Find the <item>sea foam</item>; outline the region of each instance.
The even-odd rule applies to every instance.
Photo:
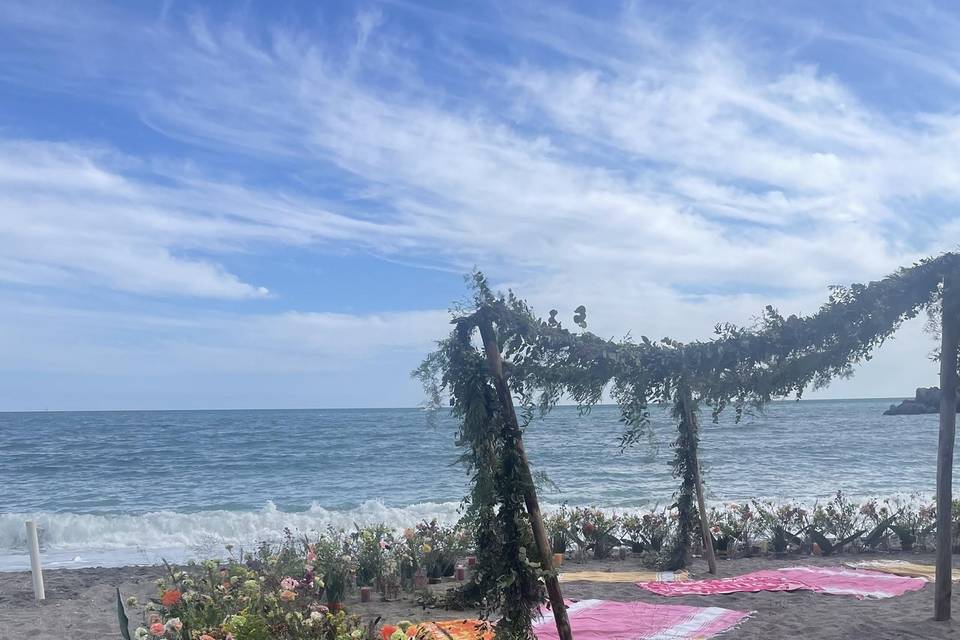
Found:
[[[388,506],[379,501],[368,501],[353,509],[331,510],[315,505],[304,511],[282,511],[271,502],[256,511],[202,511],[190,513],[159,511],[137,514],[13,513],[0,513],[0,571],[26,569],[26,553],[25,520],[35,520],[40,530],[42,555],[47,566],[116,566],[130,564],[152,564],[164,558],[177,561],[223,556],[225,545],[250,548],[262,541],[274,541],[282,537],[286,528],[296,535],[323,531],[329,526],[344,528],[380,523],[399,529],[426,519],[435,519],[448,525],[459,518],[460,502],[423,503],[399,507]]]

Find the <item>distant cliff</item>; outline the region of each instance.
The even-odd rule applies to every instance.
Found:
[[[889,409],[884,411],[884,415],[901,415],[932,414],[939,413],[941,393],[939,387],[932,387],[928,388],[917,388],[913,399],[905,399],[898,405],[891,405]],[[957,408],[960,412],[960,399],[958,399]]]

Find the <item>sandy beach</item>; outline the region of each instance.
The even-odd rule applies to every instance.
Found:
[[[844,638],[895,639],[918,638],[943,639],[956,638],[960,630],[956,622],[944,624],[932,622],[932,585],[904,596],[880,600],[866,600],[807,592],[739,594],[718,596],[660,597],[629,584],[606,584],[573,581],[563,583],[564,595],[573,599],[596,598],[625,601],[638,600],[657,603],[721,607],[756,612],[751,619],[722,637],[746,640],[790,639],[827,640]],[[39,606],[33,602],[29,572],[0,573],[0,640],[34,639],[39,640],[99,640],[118,637],[114,595],[114,588],[119,586],[125,598],[132,595],[142,599],[155,594],[154,580],[162,574],[161,567],[121,567],[46,571],[47,602]],[[470,613],[439,610],[422,610],[411,594],[404,594],[402,601],[360,603],[355,593],[346,600],[350,611],[371,619],[381,616],[385,621],[463,618]],[[765,568],[800,565],[830,566],[845,561],[877,558],[878,554],[846,554],[836,557],[742,558],[719,562],[719,576],[731,576]],[[583,570],[641,570],[638,560],[590,562],[564,566],[567,573]],[[696,578],[706,577],[706,565],[698,559],[690,569]],[[932,554],[912,554],[910,561],[933,563]],[[450,585],[438,585],[434,589],[443,589]]]

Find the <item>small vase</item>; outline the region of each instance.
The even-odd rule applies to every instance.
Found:
[[[455,579],[458,581],[464,581],[466,572],[464,567],[462,565],[458,565],[455,569]]]
[[[414,576],[414,585],[415,589],[425,589],[428,585],[428,579],[425,573],[418,571]]]
[[[472,568],[477,565],[477,557],[472,555],[471,556],[467,556],[466,560],[467,562],[467,567]]]
[[[363,586],[360,590],[360,599],[361,603],[367,603],[371,601],[372,597],[372,588],[369,586]]]
[[[564,557],[565,557],[563,553],[554,553],[552,559],[554,568],[558,568],[562,566],[564,561]]]

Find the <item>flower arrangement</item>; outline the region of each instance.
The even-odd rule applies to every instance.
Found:
[[[331,610],[337,611],[341,609],[343,605],[344,596],[346,592],[351,578],[354,574],[351,556],[338,556],[328,560],[325,567],[325,593],[328,606]]]
[[[226,562],[208,561],[201,564],[191,563],[182,570],[167,566],[167,576],[158,581],[158,597],[142,608],[142,623],[130,636],[122,603],[120,607],[121,636],[138,640],[294,640],[376,640],[376,628],[363,625],[358,617],[332,611],[319,603],[325,588],[324,582],[316,578],[315,565],[308,560],[313,552],[307,547],[286,539],[278,548],[264,545],[242,559],[233,556]],[[293,558],[297,558],[299,570],[293,575],[285,575]],[[128,601],[128,605],[137,607],[136,601]]]
[[[424,567],[428,576],[433,579],[437,579],[454,575],[455,568],[457,559],[466,553],[470,546],[470,541],[465,529],[457,526],[441,526],[435,518],[430,521],[424,521],[416,526],[414,540],[418,545],[414,548],[420,552],[416,559],[418,565]]]
[[[621,542],[614,534],[619,532],[621,524],[621,518],[615,514],[609,515],[597,508],[591,507],[573,509],[570,513],[570,527],[568,531],[568,536],[578,543],[582,555],[585,550],[592,550],[594,559],[604,559],[608,557],[612,548]]]
[[[363,528],[355,525],[355,531],[351,534],[349,542],[353,556],[356,560],[356,574],[358,586],[368,586],[375,587],[381,594],[385,592],[385,580],[388,570],[388,563],[392,558],[392,550],[396,544],[394,532],[384,524]]]
[[[545,528],[551,544],[553,554],[565,554],[570,540],[568,530],[570,526],[570,516],[567,508],[564,504],[555,512],[546,514],[543,519]]]
[[[126,606],[140,609],[140,620],[131,634],[119,594],[118,603],[123,638],[141,640],[374,640],[381,635],[338,607],[356,586],[375,585],[387,599],[398,599],[401,590],[414,591],[416,573],[438,577],[452,574],[456,561],[468,552],[473,543],[463,527],[441,525],[435,519],[398,532],[384,525],[355,527],[350,533],[332,528],[318,535],[297,538],[288,530],[278,543],[262,543],[247,554],[228,546],[226,559],[167,568],[167,575],[158,582],[158,595],[144,606],[129,600]],[[776,553],[813,547],[823,553],[838,553],[850,542],[873,548],[889,531],[899,539],[901,550],[908,551],[935,528],[935,509],[918,496],[855,503],[839,492],[827,504],[818,504],[810,511],[797,504],[764,502],[734,503],[711,509],[710,516],[715,537],[744,544],[765,535]],[[554,546],[566,549],[570,541],[601,559],[609,555],[609,549],[621,539],[631,541],[646,561],[655,565],[678,530],[675,510],[658,509],[620,517],[597,508],[562,508],[544,517]],[[954,544],[960,551],[960,500],[953,504]]]
[[[824,505],[816,504],[813,510],[807,533],[811,540],[814,550],[826,555],[830,555],[841,550],[847,545],[857,540],[870,529],[866,522],[860,506],[846,498],[841,491],[837,491],[833,499]]]
[[[768,535],[775,553],[784,555],[792,544],[799,549],[803,543],[801,536],[809,524],[807,511],[799,506],[788,504],[776,505],[770,502],[764,503],[754,501],[754,506],[759,516],[757,526],[757,535]]]
[[[662,550],[665,542],[671,534],[670,520],[666,511],[656,509],[641,515],[629,515],[622,518],[621,523],[621,528],[626,537],[631,541],[634,552],[639,553],[649,551],[657,554]]]
[[[936,511],[933,504],[921,504],[918,509],[909,508],[899,499],[887,500],[890,511],[895,512],[896,516],[889,527],[899,539],[901,551],[911,551],[920,537],[934,531],[936,526]]]

